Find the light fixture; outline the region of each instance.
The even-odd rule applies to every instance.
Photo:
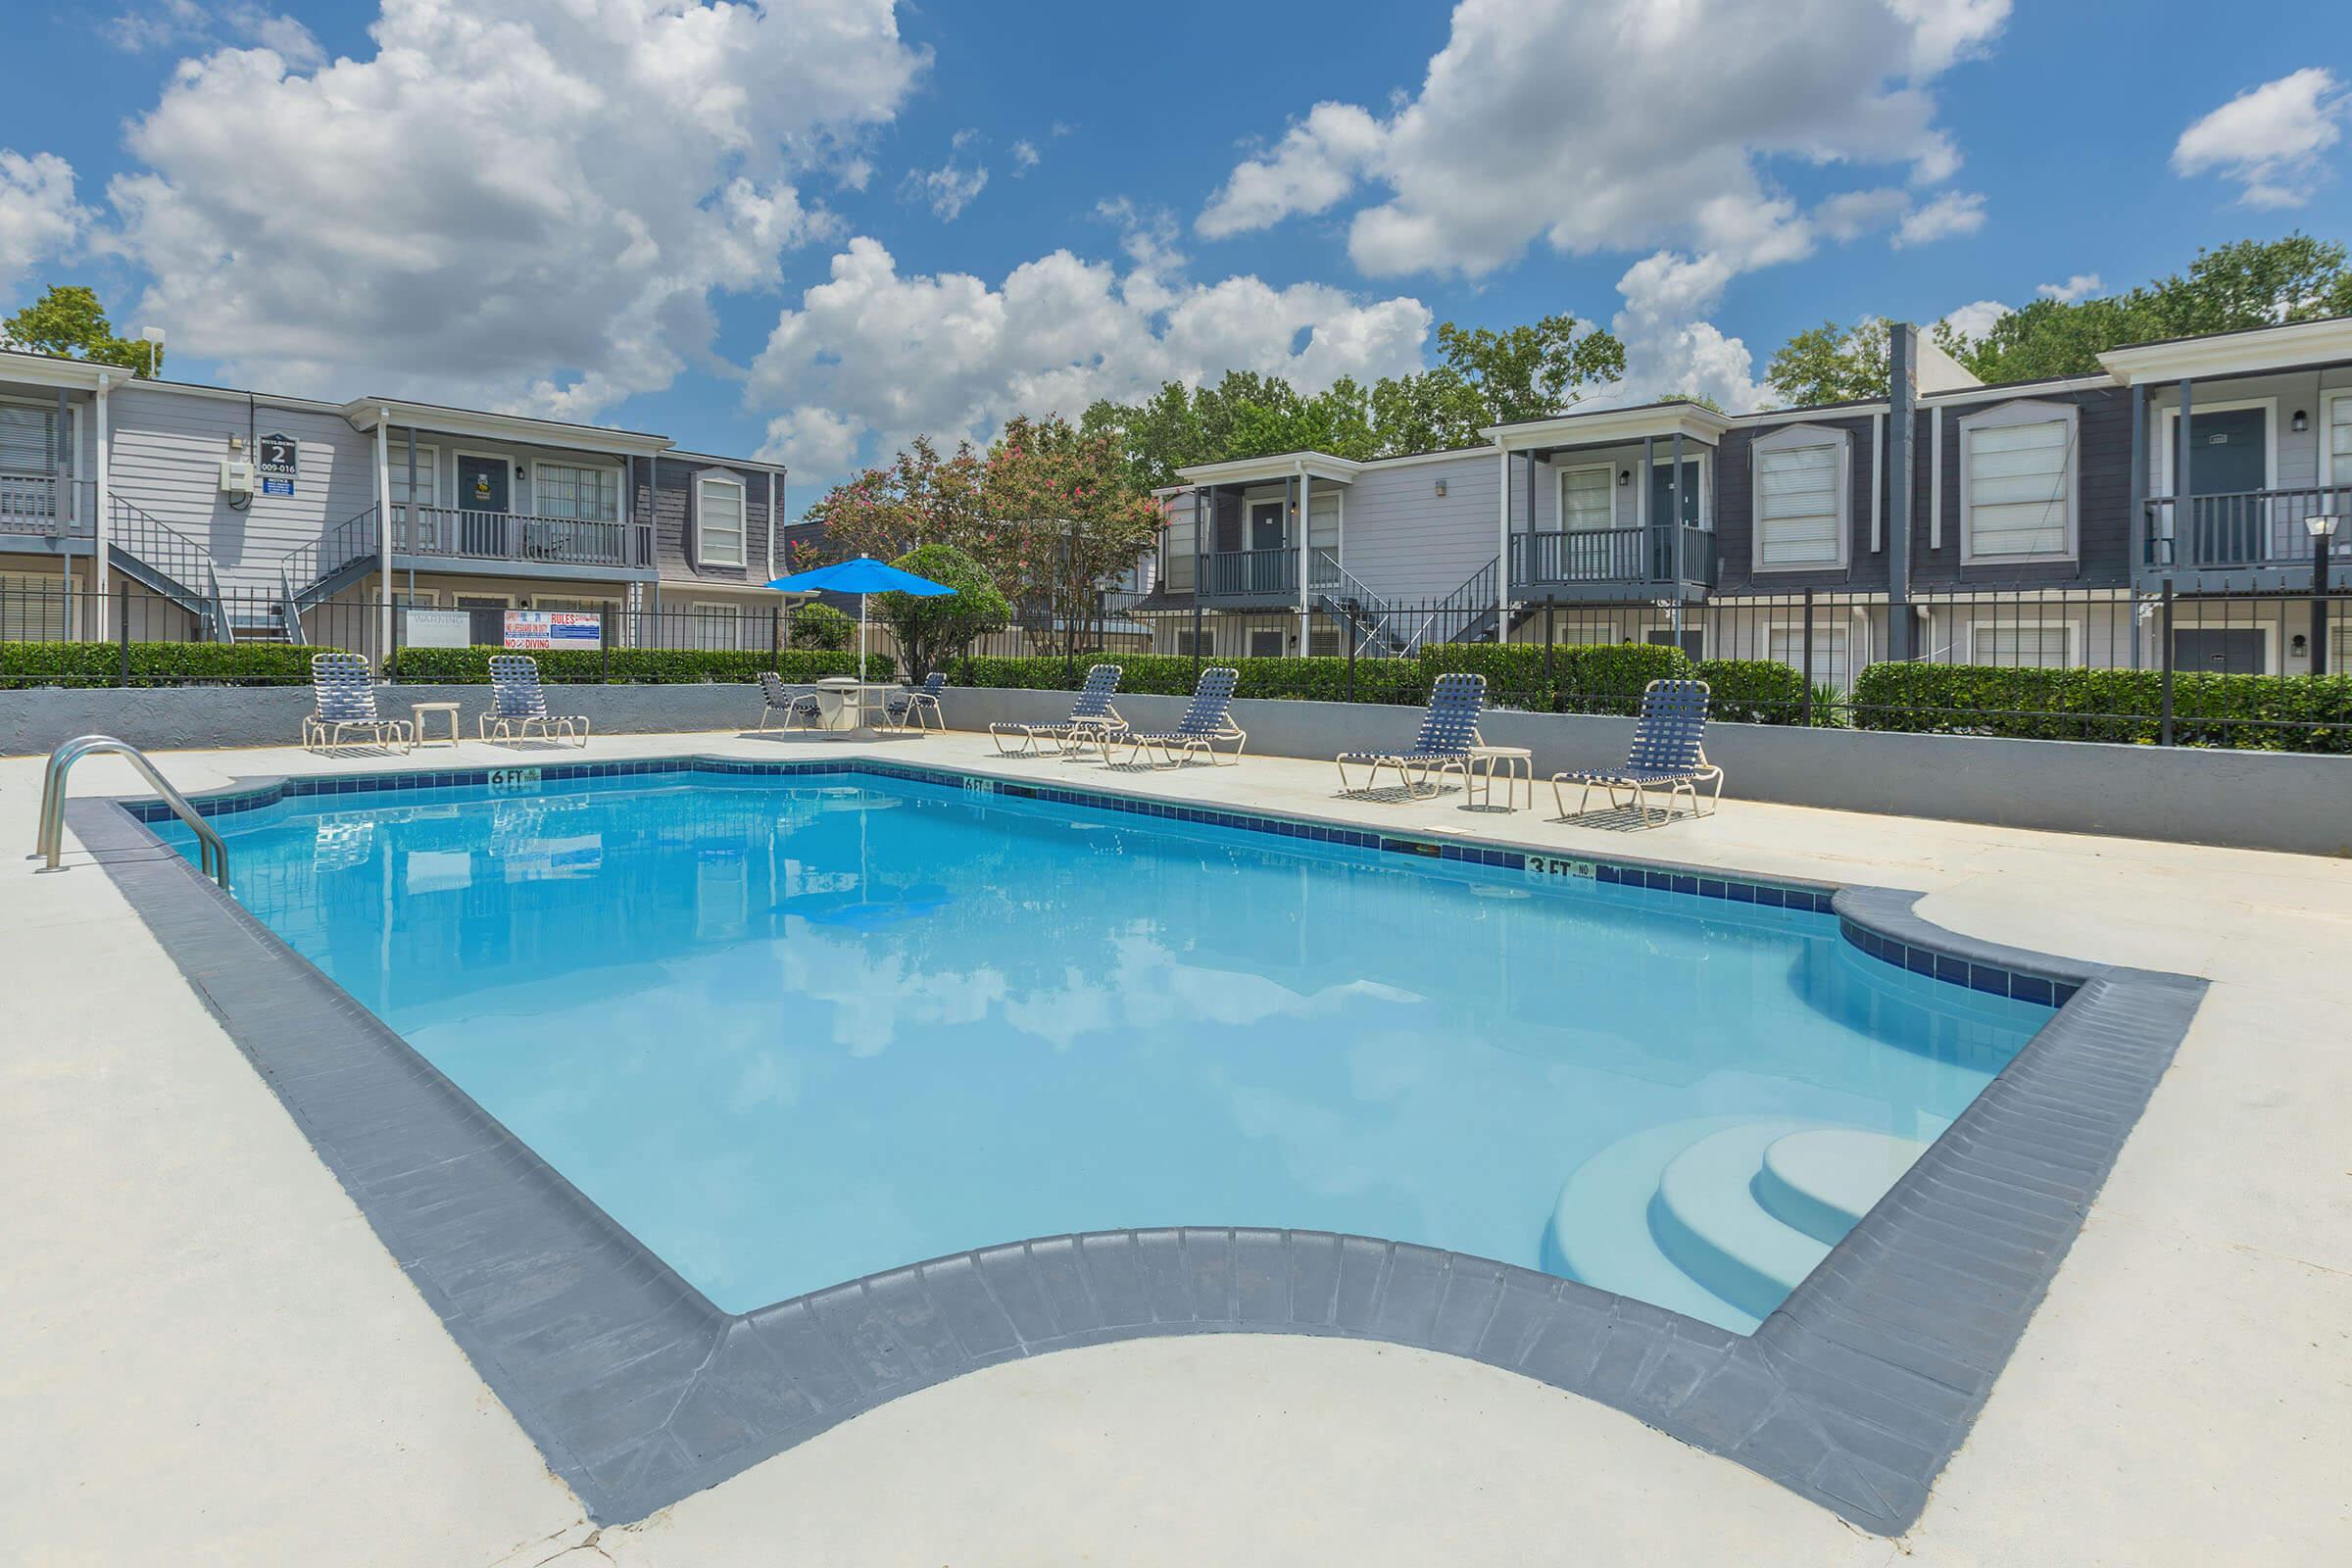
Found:
[[[2316,540],[2332,537],[2337,530],[2340,520],[2336,514],[2310,514],[2304,519],[2308,535]]]
[[[1447,493],[1447,481],[1442,477],[1435,480],[1435,496],[1443,499]]]
[[[2291,429],[2299,433],[2307,430],[2309,421],[2307,411],[2298,410],[2291,416]]]
[[[1630,469],[1621,469],[1616,480],[1621,487],[1630,487]]]
[[[2309,644],[2307,637],[2303,634],[2297,633],[2290,640],[2290,656],[2298,659],[2303,658],[2307,653]]]

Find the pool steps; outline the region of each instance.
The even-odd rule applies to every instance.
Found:
[[[1740,1333],[1751,1333],[1927,1148],[1920,1141],[1797,1119],[1725,1116],[1689,1119],[1637,1133],[1592,1156],[1564,1185],[1546,1241],[1547,1262],[1572,1275]]]

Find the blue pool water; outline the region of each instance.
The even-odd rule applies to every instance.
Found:
[[[761,778],[701,774],[562,782],[508,797],[473,788],[297,798],[221,820],[241,901],[720,1306],[739,1311],[939,1253],[1070,1230],[1184,1224],[1311,1227],[1418,1242],[1569,1275],[1748,1330],[1837,1235],[1759,1174],[1784,1137],[1830,1128],[1883,1134],[1889,1182],[2050,1016],[2048,1008],[1936,984],[1860,954],[1826,915],[1436,862],[865,775]]]

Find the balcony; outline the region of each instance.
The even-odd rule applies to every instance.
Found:
[[[60,548],[56,543],[29,545],[29,541],[88,541],[95,537],[96,482],[24,472],[0,471],[0,550],[36,548],[50,552]],[[77,553],[87,553],[87,543],[72,548]]]
[[[394,507],[391,542],[396,565],[462,570],[469,565],[492,566],[526,574],[609,573],[617,576],[646,576],[654,571],[654,529],[650,523],[590,520],[443,507]]]
[[[1297,604],[1299,573],[1298,552],[1293,546],[1258,550],[1213,552],[1200,559],[1200,599],[1204,602],[1235,603]]]
[[[2319,514],[2352,518],[2352,484],[2324,487],[2235,492],[2181,498],[2150,497],[2139,555],[2139,576],[2143,589],[2169,577],[2183,592],[2292,590],[2310,585],[2315,549],[2305,519]],[[2332,543],[2333,562],[2352,558],[2352,522],[2340,527]]]
[[[1613,601],[1666,599],[1693,601],[1703,598],[1716,579],[1716,540],[1711,529],[1669,525],[1518,533],[1510,537],[1512,597],[1521,601]]]

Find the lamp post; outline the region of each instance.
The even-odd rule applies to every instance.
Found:
[[[2313,674],[2327,674],[2328,652],[2328,604],[2330,544],[2341,520],[2336,514],[2309,514],[2305,520],[2306,529],[2313,541],[2312,620],[2310,669]]]

